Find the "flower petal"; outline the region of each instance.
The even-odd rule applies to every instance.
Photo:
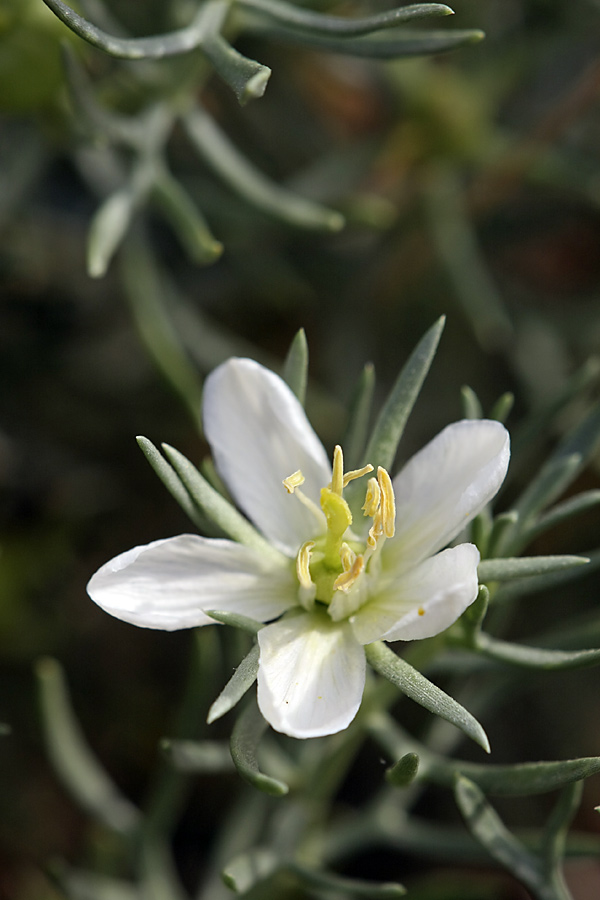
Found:
[[[258,634],[260,653],[258,680],[258,702],[262,714],[274,729],[296,738],[311,738],[335,733],[347,727],[356,715],[362,699],[365,681],[365,657],[363,648],[355,639],[348,623],[332,623],[325,613],[313,612],[287,617],[260,630]]]
[[[397,510],[396,535],[384,547],[385,554],[395,554],[400,565],[404,560],[412,565],[443,548],[467,525],[497,492],[505,477],[510,456],[509,435],[502,424],[489,420],[463,420],[448,426],[410,460],[393,481]]]
[[[252,360],[232,358],[214,370],[205,382],[203,406],[204,429],[213,452],[216,467],[239,506],[273,544],[289,555],[294,555],[302,543],[316,533],[323,523],[295,497],[287,493],[282,481],[300,468],[306,479],[301,490],[319,507],[320,489],[331,480],[331,466],[323,447],[311,426],[301,405],[286,383],[272,372]]]
[[[477,597],[478,589],[477,567],[479,562],[479,552],[474,545],[465,543],[443,551],[421,563],[390,582],[389,587],[370,600],[351,620],[355,636],[363,645],[382,638],[389,641],[422,639],[439,634],[451,625]]]
[[[124,621],[143,627],[173,630],[214,623],[202,610],[215,610],[241,613],[262,621],[271,620],[296,603],[293,573],[289,564],[278,565],[271,557],[263,556],[242,545],[226,540],[207,539],[194,535],[181,535],[134,548],[114,558],[99,569],[88,583],[87,590],[91,599],[107,612]]]

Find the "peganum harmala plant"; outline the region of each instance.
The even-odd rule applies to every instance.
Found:
[[[528,555],[530,541],[600,504],[600,492],[594,489],[562,498],[597,450],[600,439],[600,409],[595,402],[523,487],[510,482],[521,461],[514,453],[509,470],[508,433],[502,422],[509,414],[513,398],[503,394],[486,420],[473,390],[463,391],[464,420],[449,426],[391,479],[389,475],[409,416],[434,357],[444,324],[441,319],[426,333],[406,363],[373,425],[370,412],[374,370],[368,367],[356,390],[345,436],[334,452],[332,468],[303,411],[308,361],[305,337],[299,332],[279,376],[250,360],[230,359],[206,383],[203,420],[215,464],[199,468],[174,448],[138,438],[142,451],[161,480],[203,534],[160,540],[124,553],[101,568],[87,586],[91,597],[111,614],[137,625],[168,630],[220,622],[233,627],[231,647],[244,657],[217,698],[215,628],[200,628],[194,641],[189,681],[178,718],[181,730],[162,741],[164,761],[144,809],[125,798],[86,745],[69,702],[65,681],[57,661],[42,659],[38,671],[46,744],[57,771],[77,802],[124,846],[119,862],[109,871],[54,870],[62,891],[73,899],[188,897],[179,880],[170,842],[194,773],[221,779],[237,772],[237,795],[226,812],[210,810],[217,834],[192,895],[200,900],[228,897],[397,897],[406,894],[402,872],[409,859],[471,867],[495,865],[507,870],[537,900],[571,899],[564,877],[564,859],[598,855],[598,839],[569,831],[586,779],[600,771],[600,757],[498,763],[486,734],[527,682],[543,684],[551,672],[586,669],[600,663],[598,614],[568,615],[555,628],[540,627],[525,641],[519,639],[530,596],[540,592],[547,605],[559,589],[600,566],[600,549],[581,555]],[[524,797],[559,792],[545,824],[533,831],[506,826],[493,798]],[[494,884],[458,875],[455,894],[446,889],[447,876],[425,888],[413,874],[409,897],[496,897]],[[397,859],[394,880],[363,878],[355,857],[380,847]],[[423,815],[423,802],[443,791],[451,793],[464,823]],[[580,375],[546,414],[537,417],[537,432],[582,396]],[[212,735],[218,720],[236,710],[229,743]],[[456,755],[463,735],[481,747],[474,761]],[[367,785],[349,806],[343,797],[347,782]],[[385,774],[364,748],[373,744],[388,763]],[[497,512],[490,503],[501,488],[511,499]],[[432,714],[415,720],[406,696]],[[512,444],[525,453],[526,422]],[[248,693],[258,675],[258,705]]]

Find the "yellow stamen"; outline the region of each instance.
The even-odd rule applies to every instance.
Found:
[[[365,565],[363,555],[357,555],[354,559],[349,569],[346,570],[337,577],[333,585],[335,590],[346,592],[353,586],[363,571]],[[342,561],[344,565],[343,557]]]
[[[333,460],[333,468],[332,479],[330,488],[332,492],[340,496],[342,495],[344,484],[343,461],[343,455],[342,448],[337,444],[334,449]]]
[[[283,480],[283,484],[288,492],[289,494],[293,494],[296,488],[303,484],[305,480],[305,478],[300,470],[298,470]]]
[[[381,493],[379,485],[376,478],[373,477],[368,480],[365,502],[362,508],[364,512],[364,515],[373,518],[376,514],[377,510],[379,506]]]
[[[311,552],[315,545],[315,541],[309,540],[302,545],[298,553],[296,561],[296,570],[299,583],[304,588],[310,588],[314,587],[309,568]]]
[[[386,538],[390,538],[394,536],[395,530],[395,517],[396,513],[395,506],[395,498],[391,479],[388,473],[383,467],[378,467],[377,478],[381,493],[380,511],[381,517],[382,531]]]
[[[372,471],[373,471],[373,467],[371,464],[367,464],[360,469],[355,470],[351,470],[344,474],[343,479],[343,487],[345,488],[351,481],[355,480]]]

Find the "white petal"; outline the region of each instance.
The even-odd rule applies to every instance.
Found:
[[[404,560],[411,566],[447,545],[463,529],[497,492],[505,477],[510,455],[509,436],[504,426],[497,422],[488,420],[463,420],[447,427],[409,461],[393,481],[396,500],[396,535],[384,548],[385,554],[395,554],[400,564]]]
[[[196,535],[181,535],[134,548],[114,558],[99,569],[87,584],[88,595],[105,611],[122,620],[143,627],[173,630],[214,623],[202,610],[214,610],[240,613],[263,622],[275,618],[295,603],[293,574],[288,564],[279,565],[270,557],[263,556],[245,546],[230,541],[203,538]]]
[[[331,466],[323,447],[311,426],[301,405],[289,387],[274,373],[251,360],[233,358],[214,370],[205,382],[203,406],[204,427],[218,471],[240,507],[274,545],[289,555],[295,555],[300,545],[323,525],[295,496],[288,494],[281,482],[300,468],[306,478],[301,490],[319,507],[320,489],[331,480]]]
[[[477,567],[479,562],[479,552],[473,544],[461,544],[456,547],[447,549],[419,564],[413,569],[402,574],[377,596],[370,600],[351,620],[356,638],[364,644],[380,639],[391,640],[416,640],[434,636],[448,628],[476,598],[478,591]]]
[[[347,727],[356,715],[362,699],[365,681],[365,657],[363,647],[354,639],[349,623],[332,623],[326,613],[314,612],[287,617],[260,630],[258,636],[260,655],[258,678],[258,701],[261,713],[274,729],[296,738],[311,738],[335,733]]]

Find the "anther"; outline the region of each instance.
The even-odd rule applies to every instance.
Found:
[[[349,569],[340,574],[336,579],[333,586],[335,590],[339,590],[343,592],[349,591],[364,570],[365,563],[362,555],[356,556]]]
[[[373,467],[371,464],[367,464],[360,469],[355,470],[351,470],[344,474],[343,479],[343,487],[345,488],[351,481],[355,480],[372,471],[373,471]]]
[[[296,570],[299,583],[304,588],[310,588],[314,586],[309,569],[311,552],[315,545],[314,541],[309,540],[302,545],[298,553],[296,561]]]
[[[333,460],[333,468],[331,486],[332,492],[341,496],[344,485],[343,460],[343,454],[341,446],[336,445],[334,449]]]
[[[283,480],[283,484],[288,492],[289,494],[293,494],[296,488],[300,486],[304,483],[305,479],[300,469],[288,476]]]
[[[379,506],[381,493],[377,479],[373,477],[368,480],[366,496],[362,509],[364,511],[364,515],[373,518],[375,515]]]
[[[378,468],[377,478],[381,494],[380,509],[382,530],[386,538],[390,538],[394,536],[395,530],[395,517],[396,513],[395,506],[395,498],[391,479],[388,473],[382,466]]]

